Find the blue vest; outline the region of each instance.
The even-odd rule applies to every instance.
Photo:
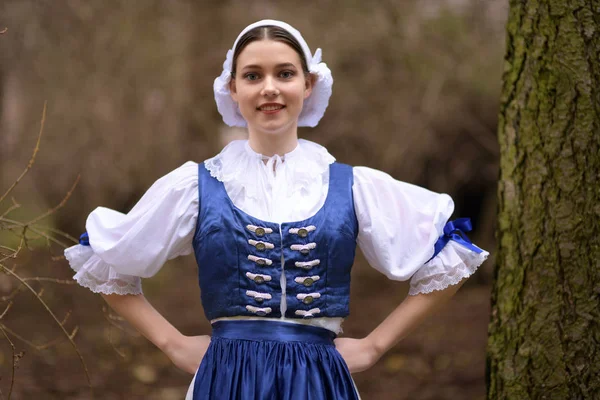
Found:
[[[207,319],[232,316],[262,316],[266,318],[281,318],[280,302],[285,294],[287,305],[285,318],[346,317],[349,313],[350,271],[354,261],[358,224],[354,209],[352,190],[353,180],[352,166],[333,162],[330,166],[330,178],[327,198],[322,208],[311,218],[296,222],[274,223],[254,218],[235,206],[227,194],[223,183],[212,177],[203,164],[199,163],[199,191],[200,201],[197,227],[194,236],[193,245],[198,266],[202,303]],[[281,287],[281,270],[285,270],[286,288],[283,295]]]

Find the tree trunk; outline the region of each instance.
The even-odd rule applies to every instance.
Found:
[[[600,146],[600,0],[510,0],[504,80],[499,126],[501,152],[499,193],[498,262],[494,280],[488,350],[488,399],[600,399]]]

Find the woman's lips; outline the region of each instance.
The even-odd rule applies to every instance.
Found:
[[[264,104],[260,106],[257,109],[263,113],[268,114],[273,114],[277,113],[282,110],[286,106],[279,104]]]

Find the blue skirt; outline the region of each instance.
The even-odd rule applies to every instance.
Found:
[[[323,400],[327,399],[346,400],[359,399],[348,368],[333,342],[335,334],[327,329],[311,326],[275,321],[237,320],[239,321],[218,321],[213,324],[213,332],[211,342],[196,374],[193,392],[193,400]]]

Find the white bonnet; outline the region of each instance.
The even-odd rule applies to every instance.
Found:
[[[326,110],[332,91],[333,78],[330,70],[325,63],[321,62],[321,48],[317,49],[313,56],[306,42],[298,30],[283,21],[265,19],[249,25],[239,34],[230,50],[228,50],[221,75],[215,79],[213,87],[218,110],[222,116],[225,123],[230,126],[245,127],[246,123],[240,112],[237,103],[230,97],[229,84],[231,77],[232,61],[234,50],[240,38],[249,31],[257,27],[270,25],[279,27],[289,32],[298,42],[303,50],[310,74],[314,74],[316,78],[311,95],[305,100],[298,121],[298,126],[305,126],[312,127],[316,126]]]

